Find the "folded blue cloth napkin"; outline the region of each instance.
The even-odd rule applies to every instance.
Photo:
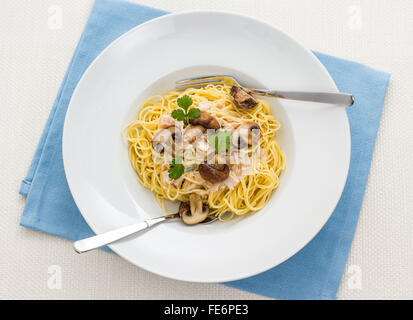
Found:
[[[225,284],[233,287],[280,299],[334,299],[344,270],[357,222],[367,180],[382,108],[390,75],[356,63],[318,53],[315,53],[331,74],[340,90],[344,92],[351,92],[355,97],[355,107],[347,109],[350,122],[352,144],[350,169],[346,185],[341,198],[331,218],[315,238],[303,249],[287,261],[273,269],[256,276]],[[20,222],[22,226],[70,239],[77,240],[94,234],[83,219],[74,202],[67,184],[63,166],[61,144],[63,124],[66,112],[72,93],[83,73],[100,52],[114,40],[133,27],[167,12],[118,0],[96,0],[89,19],[75,52],[58,94],[27,175],[21,185],[20,194],[27,196],[26,204]]]

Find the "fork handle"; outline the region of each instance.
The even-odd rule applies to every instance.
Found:
[[[311,92],[289,91],[266,90],[256,89],[249,89],[248,91],[253,94],[280,98],[285,99],[297,100],[302,101],[310,101],[315,102],[335,104],[339,105],[352,106],[354,103],[354,99],[353,95],[346,93],[339,93],[317,92]]]
[[[144,221],[123,227],[107,232],[94,236],[87,238],[74,242],[74,248],[77,253],[83,253],[91,250],[96,249],[109,244],[146,229],[165,221],[168,217],[159,217],[157,218],[149,219]]]

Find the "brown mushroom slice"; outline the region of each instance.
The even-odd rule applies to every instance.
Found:
[[[170,126],[170,127],[163,129],[159,130],[154,136],[152,140],[152,146],[155,151],[159,153],[165,152],[174,156],[175,142],[176,141],[178,137],[176,135],[178,129],[174,126]]]
[[[226,164],[214,164],[214,165],[206,163],[203,163],[199,165],[198,169],[200,174],[203,179],[207,181],[212,183],[216,183],[221,182],[228,178],[229,174],[229,166]]]
[[[236,106],[242,109],[250,109],[256,106],[258,103],[253,97],[244,90],[239,87],[234,85],[231,89],[231,95],[233,99]]]
[[[179,208],[179,214],[182,220],[185,224],[192,225],[200,223],[205,220],[208,216],[209,212],[209,207],[205,204],[203,204],[201,196],[194,193],[189,196],[189,202],[182,202]]]
[[[236,147],[241,149],[244,148],[248,145],[252,145],[254,141],[254,131],[252,130],[260,130],[260,129],[259,125],[252,121],[248,121],[240,125],[232,134],[232,139],[231,139],[233,143]]]
[[[190,124],[195,125],[199,125],[207,129],[214,129],[216,130],[220,128],[220,125],[216,118],[210,114],[206,112],[201,111],[200,116],[194,119],[189,120]]]

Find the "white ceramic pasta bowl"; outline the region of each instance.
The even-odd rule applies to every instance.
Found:
[[[162,211],[151,192],[140,185],[129,162],[127,147],[121,136],[122,127],[135,117],[142,102],[152,94],[163,94],[173,89],[175,80],[189,76],[217,73],[232,73],[251,86],[287,90],[336,92],[337,88],[326,70],[313,54],[287,35],[269,25],[245,16],[220,12],[201,11],[166,15],[138,26],[115,41],[98,56],[82,77],[72,97],[65,121],[63,140],[63,153],[65,172],[74,199],[85,220],[97,234],[141,220],[162,215]],[[274,267],[298,252],[318,233],[332,213],[340,197],[346,181],[350,158],[350,132],[345,108],[341,106],[283,100],[269,99],[274,115],[283,124],[277,138],[286,156],[287,166],[281,177],[280,185],[265,208],[256,214],[229,222],[189,227],[179,222],[163,224],[149,231],[111,245],[112,250],[135,265],[160,275],[180,280],[202,282],[223,282],[249,277]]]

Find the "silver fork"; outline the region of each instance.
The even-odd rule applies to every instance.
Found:
[[[307,101],[335,104],[339,105],[350,106],[354,105],[354,99],[353,95],[346,93],[313,92],[297,91],[291,91],[269,90],[248,88],[240,84],[240,82],[232,75],[208,75],[204,76],[199,76],[183,79],[176,81],[176,89],[181,90],[192,87],[200,87],[212,83],[232,82],[239,87],[250,94],[253,94],[292,100]]]
[[[179,213],[178,213],[145,220],[134,224],[119,228],[94,236],[80,240],[74,242],[74,248],[77,253],[81,254],[101,247],[112,243],[154,226],[164,222],[168,220],[180,220]],[[200,224],[209,224],[214,222],[218,220],[218,218],[213,218],[209,217]]]

